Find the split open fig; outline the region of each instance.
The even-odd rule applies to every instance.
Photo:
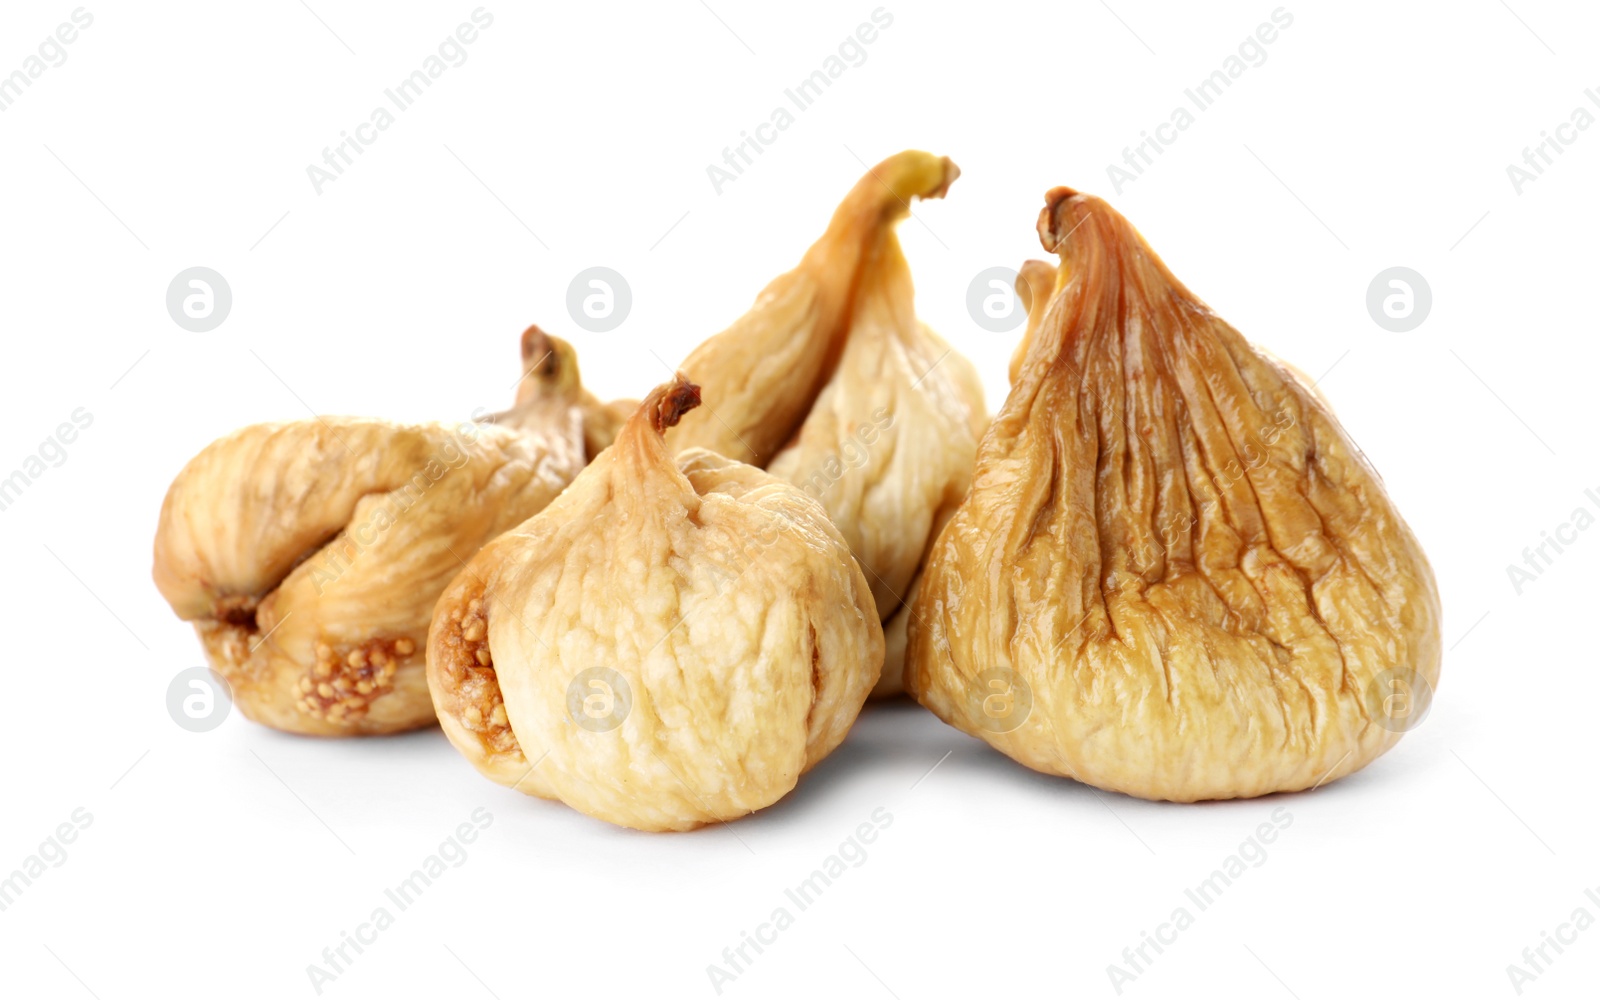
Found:
[[[1426,556],[1372,469],[1318,394],[1287,368],[1266,358],[1179,282],[1127,221],[1100,199],[1060,187],[1050,192],[1037,227],[1044,246],[1061,258],[1051,298],[1030,324],[1010,395],[981,441],[972,489],[932,547],[908,635],[907,685],[916,698],[946,721],[1034,769],[1141,797],[1181,801],[1241,797],[1308,788],[1356,771],[1395,745],[1425,710],[1440,668],[1439,597]]]
[[[700,404],[700,388],[680,376],[650,393],[607,448],[547,508],[481,549],[438,600],[428,641],[427,676],[445,734],[479,771],[496,781],[621,826],[647,830],[683,830],[735,818],[774,803],[842,741],[878,676],[884,643],[869,585],[822,507],[798,488],[755,467],[697,448],[673,458],[662,434]]]
[[[668,439],[675,448],[702,447],[764,468],[821,501],[865,572],[890,643],[877,695],[901,691],[901,652],[907,603],[929,544],[968,488],[979,434],[988,420],[976,368],[916,317],[911,274],[895,231],[915,199],[942,198],[960,172],[948,158],[911,150],[886,159],[863,176],[838,207],[826,231],[794,269],[771,282],[744,316],[692,352],[681,367],[704,387],[711,405],[688,415]]]
[[[586,403],[571,346],[539,333],[533,338],[550,351],[519,385],[521,403],[490,421],[402,425],[375,419],[328,417],[246,427],[205,447],[176,477],[163,502],[154,545],[154,580],[178,617],[194,623],[211,667],[230,684],[234,701],[246,717],[286,732],[331,736],[390,733],[430,725],[435,718],[424,674],[424,644],[434,604],[447,583],[484,543],[541,509],[565,487],[585,464]]]

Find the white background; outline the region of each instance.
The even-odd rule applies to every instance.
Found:
[[[625,6],[490,3],[494,26],[336,182],[317,195],[305,169],[375,108],[477,5],[278,0],[252,3],[92,4],[94,23],[0,118],[0,325],[5,343],[0,475],[10,474],[78,406],[95,422],[1,518],[7,639],[0,875],[17,865],[80,806],[94,822],[0,918],[1,991],[10,996],[313,997],[306,971],[479,806],[494,816],[488,831],[323,994],[344,997],[716,996],[706,972],[879,806],[893,826],[722,995],[750,997],[1115,997],[1107,971],[1278,807],[1293,824],[1123,995],[1151,997],[1512,997],[1506,967],[1600,888],[1593,772],[1599,529],[1586,532],[1518,595],[1505,570],[1600,492],[1594,418],[1597,127],[1518,195],[1505,168],[1600,89],[1600,16],[1551,0],[1286,5],[1294,25],[1138,180],[1116,194],[1105,170],[1270,17],[1273,2],[887,5],[894,24],[739,180],[715,194],[705,170],[871,15],[875,2],[665,1]],[[1059,183],[1102,194],[1135,222],[1181,278],[1242,332],[1321,381],[1432,557],[1445,605],[1443,680],[1427,723],[1366,771],[1310,794],[1192,806],[1145,803],[1034,774],[908,705],[868,710],[846,744],[778,805],[752,818],[686,835],[632,834],[487,783],[433,730],[393,739],[324,742],[280,735],[233,716],[212,734],[185,733],[166,715],[166,685],[201,652],[149,582],[150,544],[166,484],[205,443],[242,424],[328,413],[453,420],[509,401],[520,329],[533,320],[574,341],[599,396],[640,396],[701,340],[740,314],[767,280],[793,265],[867,163],[909,146],[951,155],[964,176],[901,228],[923,318],[978,364],[995,408],[1016,333],[986,334],[966,313],[966,285],[979,270],[1042,255],[1033,228],[1043,191]],[[565,314],[571,276],[598,263],[627,276],[635,306],[616,332],[583,334]],[[173,275],[201,264],[232,284],[233,313],[209,334],[180,330],[163,305]],[[1372,276],[1400,264],[1427,277],[1433,312],[1408,334],[1381,330],[1364,305]],[[0,12],[0,74],[16,69],[75,7],[67,3],[8,3]],[[1587,930],[1524,995],[1590,996],[1600,973],[1600,929]]]

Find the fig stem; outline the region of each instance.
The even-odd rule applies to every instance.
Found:
[[[540,374],[552,374],[558,363],[554,357],[555,347],[549,335],[536,324],[528,326],[521,335],[520,350],[525,375],[536,365],[540,370]]]
[[[500,424],[516,429],[531,428],[552,420],[552,415],[582,402],[586,395],[582,387],[575,351],[569,343],[546,332],[536,324],[524,329],[520,339],[522,375],[513,385],[515,395],[512,407],[474,420],[481,423]]]
[[[1058,186],[1046,193],[1045,200],[1046,204],[1038,219],[1037,230],[1042,246],[1047,252],[1061,254],[1064,242],[1078,226],[1082,225],[1092,213],[1091,198],[1070,187]]]
[[[648,414],[656,433],[664,433],[666,429],[677,425],[684,414],[700,406],[702,402],[700,386],[692,382],[681,372],[677,372],[672,382],[654,388],[641,406]]]
[[[907,150],[888,157],[867,171],[847,195],[835,213],[835,220],[880,216],[899,218],[909,214],[911,198],[942,198],[960,174],[959,168],[950,158],[916,150]]]

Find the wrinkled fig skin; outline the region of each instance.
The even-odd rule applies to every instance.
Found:
[[[485,547],[445,590],[436,607],[427,649],[428,680],[446,735],[485,776],[526,793],[560,801],[601,820],[642,830],[685,830],[738,817],[775,802],[842,741],[878,676],[884,642],[868,584],[821,507],[794,486],[753,467],[696,448],[673,460],[662,432],[699,403],[699,389],[681,377],[651,393],[606,450],[547,509]],[[568,695],[581,672],[597,666],[616,671],[625,681],[632,703],[615,727],[602,732],[574,723]]]
[[[1039,220],[1041,239],[1062,258],[1056,294],[1039,322],[1009,398],[981,442],[973,489],[933,547],[908,634],[908,688],[940,717],[1034,769],[1141,797],[1182,801],[1242,797],[1307,788],[1356,771],[1393,746],[1402,735],[1369,719],[1366,696],[1375,676],[1391,668],[1411,669],[1433,686],[1440,668],[1439,601],[1429,563],[1372,471],[1326,407],[1290,373],[1267,360],[1175,279],[1126,220],[1100,200],[1058,187]],[[981,674],[1008,669],[1032,692],[1032,711],[1017,729],[1001,734],[984,725]]]
[[[234,700],[247,717],[282,731],[325,736],[391,733],[428,725],[435,719],[424,675],[424,645],[434,603],[446,584],[484,543],[541,509],[584,467],[583,411],[554,369],[514,413],[516,429],[479,424],[402,426],[377,420],[333,417],[248,427],[209,445],[177,476],[163,503],[154,549],[154,579],[178,617],[194,622],[212,667],[229,681]]]
[[[930,542],[967,490],[979,436],[987,419],[976,369],[915,317],[912,278],[894,229],[908,214],[911,199],[941,197],[960,173],[950,159],[910,150],[887,159],[862,178],[838,208],[827,231],[795,269],[772,282],[741,321],[701,345],[684,363],[684,370],[705,385],[716,406],[689,414],[668,439],[677,448],[699,446],[763,467],[820,500],[865,572],[891,644],[875,696],[900,692],[905,603]]]

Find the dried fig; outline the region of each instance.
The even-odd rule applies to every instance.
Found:
[[[235,701],[247,717],[281,730],[316,735],[385,734],[431,724],[434,716],[424,677],[423,646],[434,603],[445,586],[482,544],[544,507],[585,465],[583,395],[570,345],[548,337],[549,356],[522,383],[522,403],[492,423],[404,426],[373,419],[331,417],[248,427],[208,445],[176,477],[163,503],[154,548],[154,582],[180,618],[194,622],[212,668],[229,681]]]
[[[907,685],[916,698],[946,721],[1035,769],[1146,798],[1181,801],[1252,796],[1310,787],[1358,770],[1394,745],[1408,726],[1393,693],[1429,697],[1440,666],[1439,601],[1429,562],[1372,470],[1323,402],[1289,370],[1266,359],[1177,280],[1125,219],[1100,200],[1059,187],[1049,194],[1037,228],[1045,247],[1061,256],[1054,296],[1034,326],[1011,393],[981,442],[972,489],[933,547],[908,632]]]
[[[682,376],[650,393],[606,450],[549,507],[486,546],[449,585],[437,603],[427,646],[428,680],[444,730],[452,742],[486,777],[616,824],[646,830],[682,830],[737,817],[775,802],[843,739],[876,679],[884,643],[867,582],[820,505],[790,484],[745,464],[696,448],[673,460],[662,434],[700,403],[699,389]]]
[[[895,232],[912,199],[941,197],[960,173],[950,159],[910,150],[886,159],[859,181],[836,211],[828,229],[795,269],[770,283],[744,318],[698,347],[682,365],[718,403],[688,416],[669,439],[676,448],[700,446],[768,469],[820,500],[866,573],[891,643],[877,695],[900,691],[903,622],[895,623],[930,541],[968,487],[978,438],[986,421],[981,385],[974,367],[916,318],[911,274]]]

